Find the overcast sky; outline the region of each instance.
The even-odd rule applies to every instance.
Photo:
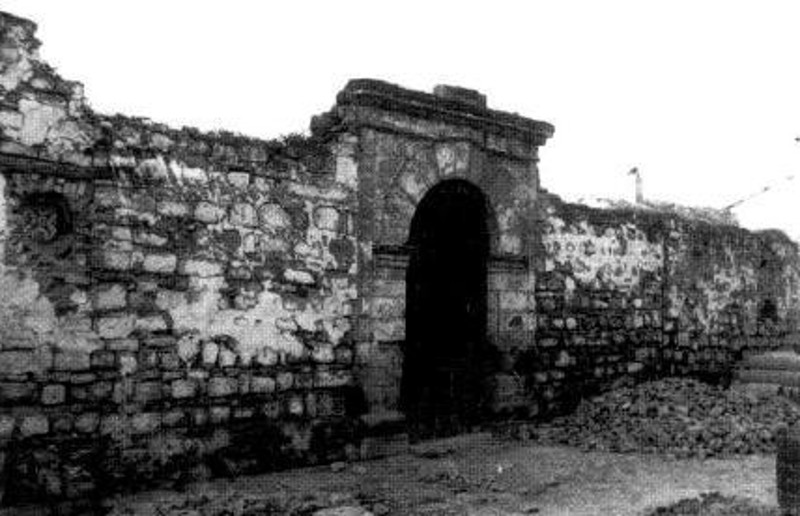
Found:
[[[744,226],[754,228],[776,227],[800,238],[800,119],[800,1],[522,1],[517,2],[302,0],[276,2],[235,0],[0,0],[0,8],[37,21],[43,56],[66,78],[83,82],[91,105],[100,112],[143,116],[173,125],[191,125],[206,129],[223,128],[265,138],[307,129],[311,115],[327,110],[349,78],[369,76],[428,91],[441,82],[478,89],[487,95],[491,107],[554,123],[557,133],[541,151],[540,167],[543,187],[568,199],[603,197],[633,199],[633,179],[626,174],[635,165],[643,174],[645,197],[684,204],[722,207],[772,184],[774,189],[747,202],[734,211]]]

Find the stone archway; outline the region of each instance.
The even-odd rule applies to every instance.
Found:
[[[411,223],[408,245],[409,260],[406,278],[406,342],[401,391],[404,410],[419,437],[455,433],[476,422],[481,412],[482,361],[486,345],[487,307],[487,263],[489,252],[489,234],[487,228],[488,203],[482,191],[467,180],[453,179],[440,183],[429,190],[419,204]]]

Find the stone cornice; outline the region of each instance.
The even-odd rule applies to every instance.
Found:
[[[354,79],[349,82],[337,97],[337,107],[356,106],[401,113],[411,117],[461,126],[528,141],[534,145],[542,145],[554,132],[554,127],[546,122],[534,120],[510,113],[489,109],[475,102],[470,102],[456,97],[451,98],[403,88],[394,84],[372,79]]]

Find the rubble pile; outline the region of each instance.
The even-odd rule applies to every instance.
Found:
[[[774,453],[774,431],[782,424],[793,424],[800,420],[800,407],[784,396],[759,396],[735,390],[727,390],[692,379],[669,378],[640,384],[632,387],[619,387],[593,399],[583,401],[573,414],[555,420],[551,427],[539,430],[539,439],[546,442],[566,444],[588,450],[623,452],[662,453],[680,457],[709,457],[742,454]]]

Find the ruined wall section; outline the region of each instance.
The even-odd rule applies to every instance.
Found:
[[[786,346],[797,336],[798,302],[796,287],[800,264],[796,245],[779,232],[754,233],[731,225],[716,224],[654,210],[630,208],[600,209],[564,202],[552,195],[543,195],[541,258],[536,279],[536,338],[527,346],[519,347],[514,356],[514,370],[526,379],[527,393],[532,399],[533,412],[551,412],[570,407],[580,396],[600,390],[623,376],[648,377],[670,374],[694,374],[722,380],[744,353]]]
[[[182,460],[184,470],[210,464],[207,457],[228,449],[242,469],[277,465],[280,460],[322,460],[343,450],[342,433],[329,427],[354,416],[353,337],[359,261],[355,236],[356,190],[356,138],[341,131],[267,142],[230,134],[171,128],[140,119],[93,114],[83,101],[77,84],[64,81],[37,57],[33,23],[0,13],[2,112],[0,146],[0,363],[0,440],[9,455],[10,491],[22,497],[71,498],[97,489],[100,479],[120,485],[159,475]]]
[[[797,311],[799,306],[796,289],[799,268],[797,246],[781,233],[771,231],[752,233],[737,227],[715,225],[691,220],[676,220],[673,231],[666,237],[667,253],[666,259],[668,283],[665,292],[665,337],[668,343],[666,357],[678,372],[721,372],[744,353],[777,348],[791,344],[797,333]]]
[[[655,218],[593,209],[585,206],[568,204],[551,195],[544,195],[540,223],[542,235],[536,282],[536,303],[535,338],[529,345],[518,350],[515,370],[526,379],[532,413],[549,413],[571,406],[584,394],[625,375],[653,374],[660,368],[661,328],[662,321],[663,243],[660,237],[662,221]]]

